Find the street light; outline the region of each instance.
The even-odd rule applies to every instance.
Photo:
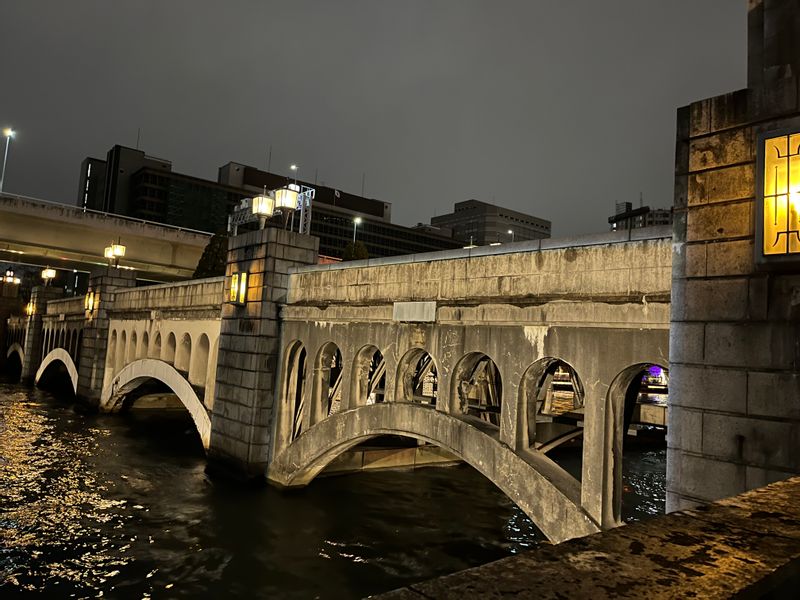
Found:
[[[2,193],[7,159],[9,150],[10,140],[14,137],[15,133],[11,128],[3,128],[3,134],[6,138],[5,150],[2,168],[2,172],[0,172],[0,193]]]
[[[356,240],[356,234],[358,225],[362,222],[362,218],[360,217],[355,217],[353,220],[354,227],[353,228],[353,244],[355,244]]]
[[[56,270],[47,266],[41,273],[41,277],[45,282],[45,286],[49,285],[52,279],[54,279],[56,275]]]
[[[507,232],[510,236],[511,234],[511,241],[513,244],[514,240],[514,237],[515,235],[513,230],[511,229],[510,228]]]
[[[261,196],[257,196],[253,198],[252,209],[253,214],[258,216],[260,229],[264,229],[267,219],[272,217],[275,209],[275,198],[268,195],[266,193]]]
[[[119,239],[117,244],[112,241],[111,245],[104,249],[104,257],[108,260],[110,265],[113,264],[114,267],[119,267],[119,258],[124,257],[126,252],[126,246],[122,245]]]

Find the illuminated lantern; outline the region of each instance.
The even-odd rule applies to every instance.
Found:
[[[299,192],[299,186],[295,184],[291,184],[286,187],[275,190],[275,208],[281,210],[294,210],[297,208],[297,204]]]
[[[246,304],[247,281],[248,277],[247,272],[241,272],[239,273],[233,273],[231,281],[231,286],[229,290],[229,302],[240,305]]]
[[[763,263],[794,261],[800,260],[800,133],[777,135],[771,133],[764,137],[759,164],[759,189],[761,197],[758,214],[756,254],[758,262]]]

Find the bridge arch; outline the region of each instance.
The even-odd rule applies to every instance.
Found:
[[[312,397],[310,409],[305,416],[307,421],[306,427],[325,418],[331,414],[339,411],[341,406],[342,380],[344,373],[341,350],[335,342],[327,342],[322,345],[317,353],[313,367]]]
[[[210,440],[211,424],[209,414],[192,387],[185,377],[171,365],[163,361],[155,359],[139,359],[125,366],[104,389],[101,398],[101,409],[108,411],[114,411],[119,409],[123,400],[126,395],[150,379],[155,379],[168,386],[176,395],[189,412],[200,436],[204,448],[208,449]]]
[[[35,376],[34,382],[38,385],[43,375],[51,364],[55,362],[61,362],[66,368],[73,388],[73,392],[77,393],[78,373],[74,362],[71,356],[64,348],[55,348],[48,353],[43,359]]]
[[[24,364],[24,349],[19,343],[15,342],[7,349],[6,358],[10,358],[14,354],[18,355],[20,363],[20,365]]]
[[[556,542],[597,532],[600,528],[580,505],[580,484],[561,470],[556,464],[542,454],[531,452],[519,455],[474,423],[460,417],[447,414],[425,405],[389,402],[358,407],[334,414],[317,424],[276,454],[269,468],[268,475],[273,482],[286,487],[305,486],[334,459],[343,452],[364,441],[380,435],[396,435],[415,438],[444,448],[480,472],[510,497],[533,521],[550,540]]]

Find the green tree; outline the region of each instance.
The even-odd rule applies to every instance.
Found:
[[[200,259],[193,275],[194,279],[220,276],[224,275],[227,261],[228,239],[227,234],[218,233],[213,235],[209,241]]]
[[[342,261],[369,259],[369,254],[364,242],[359,241],[354,242],[348,242],[343,251],[342,256]]]

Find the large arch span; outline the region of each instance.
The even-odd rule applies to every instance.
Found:
[[[161,360],[144,358],[134,361],[123,368],[113,379],[103,391],[100,405],[102,410],[111,411],[118,410],[121,405],[121,400],[129,393],[150,379],[158,380],[168,386],[176,395],[189,412],[200,436],[204,448],[208,449],[210,440],[211,422],[207,410],[186,378],[171,365]]]
[[[43,375],[49,366],[54,362],[61,362],[66,368],[72,384],[73,392],[77,393],[78,374],[77,369],[69,353],[64,348],[55,348],[44,357],[35,376],[34,383],[38,385]]]
[[[361,442],[375,436],[388,434],[411,437],[435,444],[454,454],[488,478],[522,509],[551,541],[556,542],[597,532],[601,529],[581,506],[580,484],[543,455],[533,452],[518,455],[501,443],[476,422],[446,414],[428,406],[405,403],[382,403],[350,409],[332,415],[312,427],[275,455],[269,467],[268,476],[272,482],[285,487],[304,486],[337,456]]]

